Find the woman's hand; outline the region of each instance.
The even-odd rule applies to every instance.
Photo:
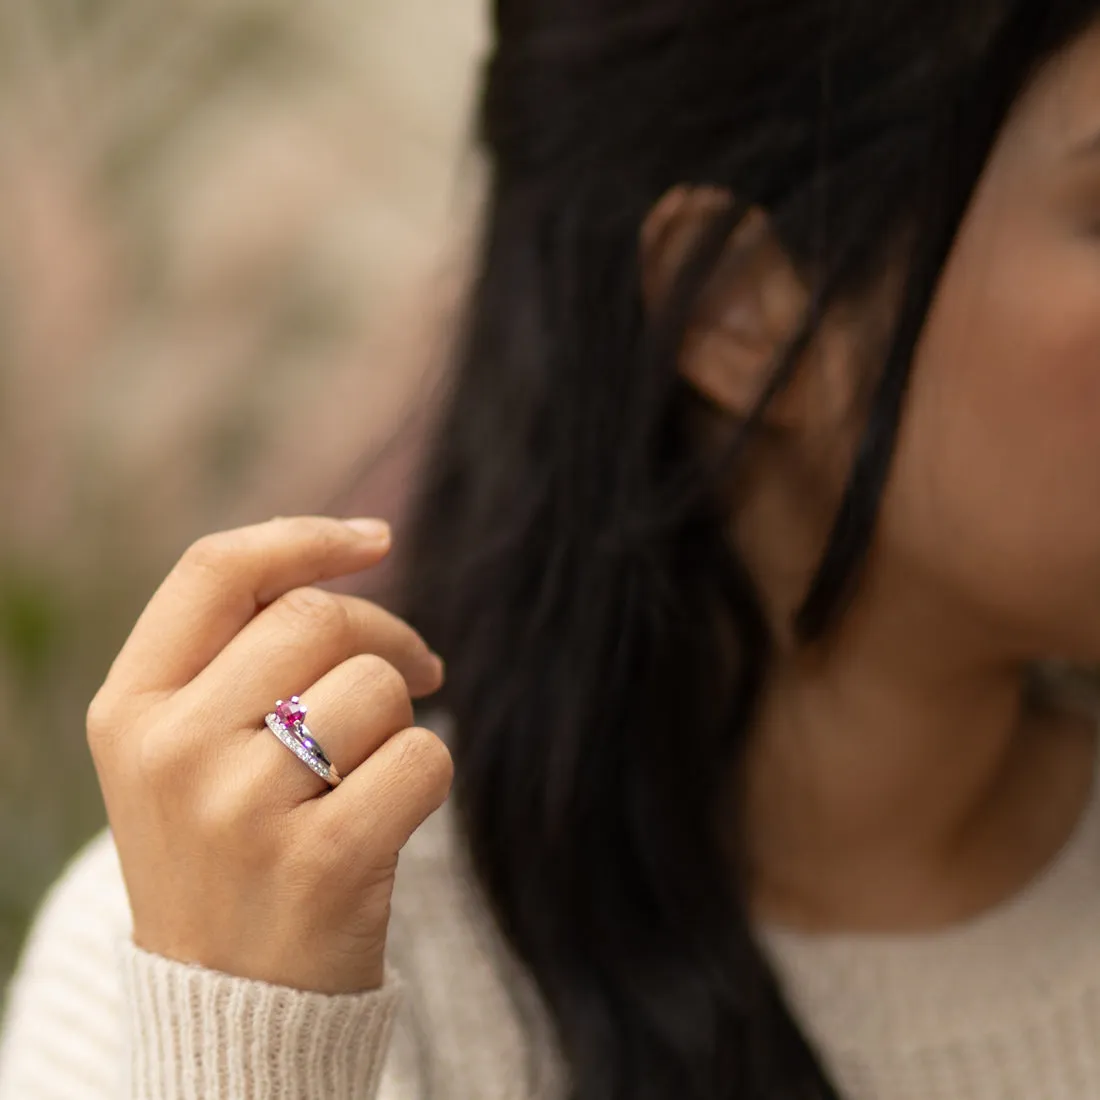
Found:
[[[330,994],[380,987],[390,902],[399,851],[419,824],[446,799],[454,772],[449,751],[433,733],[413,726],[412,698],[432,693],[442,684],[442,664],[410,626],[366,600],[325,591],[312,585],[374,565],[386,555],[390,543],[384,523],[364,534],[338,519],[298,516],[206,536],[190,546],[152,597],[88,708],[88,737],[132,907],[134,943],[149,951],[235,975]],[[345,779],[332,790],[264,726],[264,715],[295,693],[309,709],[307,725]]]

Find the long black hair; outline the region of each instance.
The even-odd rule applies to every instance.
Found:
[[[1086,26],[1097,4],[1066,0],[497,0],[495,47],[487,63],[478,119],[490,175],[480,249],[451,388],[420,484],[405,583],[405,611],[449,662],[444,702],[454,718],[455,806],[465,842],[499,925],[546,999],[568,1062],[574,1100],[786,1100],[837,1096],[819,1058],[799,1029],[754,938],[730,832],[730,775],[751,727],[771,648],[761,601],[728,535],[726,482],[759,418],[739,423],[719,467],[692,436],[694,396],[677,374],[677,352],[699,297],[737,224],[759,205],[813,291],[805,327],[777,368],[767,399],[783,387],[828,305],[873,284],[901,240],[908,278],[888,353],[874,375],[866,431],[823,559],[797,619],[806,640],[828,631],[859,575],[894,449],[915,344],[961,220],[1009,108],[1039,63]],[[646,310],[641,286],[640,229],[651,206],[674,184],[717,185],[731,194],[687,259],[664,309]]]

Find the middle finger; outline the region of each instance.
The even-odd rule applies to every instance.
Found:
[[[180,691],[184,695],[192,695],[204,711],[220,714],[228,727],[254,728],[274,706],[276,699],[302,693],[305,688],[350,657],[368,652],[384,658],[404,677],[409,694],[415,699],[435,692],[443,682],[442,664],[416,631],[400,619],[375,604],[359,597],[329,592],[316,588],[300,588],[283,595],[254,617],[198,676]]]

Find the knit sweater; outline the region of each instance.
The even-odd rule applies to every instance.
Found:
[[[383,986],[371,992],[327,996],[239,978],[147,953],[133,945],[127,897],[111,832],[100,832],[72,859],[40,907],[7,992],[0,1041],[0,1100],[563,1100],[569,1078],[534,983],[506,948],[473,881],[454,832],[450,800],[417,830],[399,860]],[[797,1014],[847,1098],[863,1100],[1097,1100],[1100,1091],[1100,795],[1093,799],[1070,841],[1040,875],[1009,901],[965,924],[932,935],[811,937],[769,928],[761,935]]]

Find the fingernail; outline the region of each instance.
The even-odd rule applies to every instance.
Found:
[[[350,528],[370,540],[376,542],[389,542],[392,534],[390,526],[386,521],[372,518],[354,518],[344,520],[345,524]]]

